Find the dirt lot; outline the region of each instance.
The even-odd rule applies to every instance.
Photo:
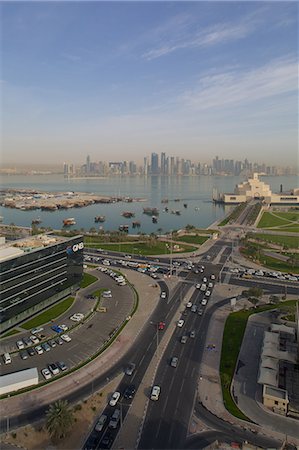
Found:
[[[91,429],[96,419],[101,413],[111,395],[114,391],[120,380],[121,376],[116,378],[103,389],[87,399],[74,406],[74,415],[75,421],[72,429],[68,436],[57,444],[53,444],[50,439],[44,422],[41,422],[14,430],[10,433],[1,435],[0,442],[4,442],[12,444],[28,450],[75,450],[80,450],[82,447],[89,430]]]

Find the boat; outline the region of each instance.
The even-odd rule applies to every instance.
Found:
[[[128,232],[129,230],[129,225],[120,225],[119,227],[119,231],[121,231]]]
[[[171,213],[177,215],[181,215],[181,211],[177,210],[172,210]]]
[[[174,202],[180,202],[180,200],[181,199],[178,198],[174,199]]]
[[[188,205],[189,204],[185,203],[183,204],[184,208],[187,208]]]
[[[153,215],[152,217],[152,221],[153,223],[157,223],[158,221],[158,217]]]
[[[158,209],[154,207],[155,208],[149,207],[145,207],[143,208],[143,212],[144,214],[153,215],[157,215],[159,214],[159,210]]]
[[[95,216],[94,220],[96,223],[101,222],[105,222],[106,219],[105,216]]]
[[[135,213],[129,211],[125,211],[121,213],[122,216],[126,218],[131,218],[135,216]]]
[[[75,225],[76,223],[76,222],[74,218],[68,218],[63,220],[63,224],[64,226],[68,226]]]
[[[161,203],[168,203],[169,199],[168,201],[168,198],[163,198],[161,201]]]
[[[168,206],[167,208],[166,206],[163,210],[164,212],[168,212],[169,210]]]
[[[32,219],[32,224],[39,224],[43,221],[39,218],[35,218],[37,219]]]
[[[135,228],[139,228],[141,225],[140,221],[133,221],[132,223],[132,227]]]
[[[194,211],[199,211],[201,209],[198,207],[193,208],[196,210]]]

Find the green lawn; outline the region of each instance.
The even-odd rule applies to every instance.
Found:
[[[200,245],[202,244],[210,238],[207,236],[189,235],[183,235],[185,236],[181,236],[175,239],[177,241]]]
[[[83,276],[83,278],[80,285],[81,288],[85,288],[96,281],[97,281],[97,277],[94,276],[90,274],[86,273],[84,273]]]
[[[21,328],[28,330],[32,328],[34,328],[44,324],[50,322],[50,320],[57,318],[59,316],[69,309],[72,305],[74,301],[74,297],[69,297],[56,304],[40,314],[26,322],[21,325]]]
[[[169,254],[169,250],[166,245],[170,245],[169,243],[158,241],[156,241],[152,244],[145,242],[135,242],[131,244],[128,243],[124,244],[114,243],[93,245],[94,248],[101,248],[105,250],[128,253],[128,254],[143,255],[156,255]],[[177,252],[174,247],[175,245],[173,242],[173,253],[191,252],[197,250],[197,248],[192,246],[187,246],[181,245],[181,251]]]
[[[247,420],[243,413],[239,410],[232,397],[230,392],[230,388],[243,338],[247,323],[247,321],[250,315],[268,310],[275,309],[279,307],[285,308],[290,306],[295,307],[297,300],[290,300],[276,304],[263,306],[247,311],[239,311],[230,314],[226,320],[225,325],[222,343],[220,370],[223,397],[225,406],[228,411],[235,416]]]
[[[293,228],[296,232],[299,227],[295,222],[298,222],[299,214],[295,212],[286,213],[276,212],[264,212],[257,226],[259,228],[282,227],[282,230],[288,231],[286,230],[294,231],[290,229]]]
[[[260,239],[267,242],[282,245],[286,245],[290,248],[299,248],[299,238],[296,236],[292,236],[274,235],[270,234],[254,233],[250,233],[250,237]]]

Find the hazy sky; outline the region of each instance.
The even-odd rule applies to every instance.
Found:
[[[100,2],[2,2],[2,60],[1,85],[2,93],[3,163],[60,163],[64,161],[83,163],[88,153],[92,160],[134,159],[141,161],[144,155],[164,151],[168,154],[208,162],[216,155],[236,159],[248,159],[273,164],[297,164],[298,129],[298,101],[297,94],[298,72],[298,4],[294,2]]]

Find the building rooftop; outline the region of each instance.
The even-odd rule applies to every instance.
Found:
[[[4,261],[18,257],[25,253],[29,253],[49,246],[64,242],[66,242],[70,239],[72,239],[77,236],[66,237],[44,234],[40,234],[38,235],[32,236],[16,240],[17,241],[11,241],[0,244],[0,262],[4,262]]]
[[[282,389],[277,388],[265,385],[264,388],[264,392],[266,395],[270,395],[274,397],[286,400],[288,400],[288,395],[286,391]]]

